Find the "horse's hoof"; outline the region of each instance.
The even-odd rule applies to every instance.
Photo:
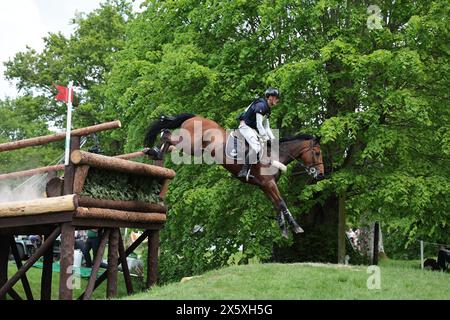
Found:
[[[143,151],[150,157],[154,160],[162,160],[163,158],[163,152],[157,147],[153,147],[146,150],[144,149]]]
[[[304,230],[299,226],[298,226],[294,228],[294,232],[297,234],[300,233],[304,233]]]
[[[282,236],[287,239],[288,239],[289,236],[288,231],[287,229],[283,229],[282,232]]]

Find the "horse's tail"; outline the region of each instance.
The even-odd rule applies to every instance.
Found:
[[[177,128],[181,126],[183,122],[195,116],[195,114],[184,113],[174,116],[167,116],[163,115],[157,120],[151,123],[147,129],[144,141],[144,147],[152,147],[156,137],[163,129],[173,129]]]

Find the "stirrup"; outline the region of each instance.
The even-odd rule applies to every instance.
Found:
[[[246,176],[246,181],[249,181],[250,178],[254,178],[254,176],[250,174],[251,170],[251,168],[249,168],[249,169]]]
[[[242,168],[241,170],[238,174],[237,177],[239,178],[243,178],[245,177],[247,182],[250,178],[254,178],[254,176],[252,175],[250,175],[251,170],[251,166],[248,167],[250,168],[248,168],[246,173],[242,171]]]
[[[245,172],[241,169],[238,174],[237,176],[238,178],[242,178],[247,177],[248,174],[250,170],[247,170],[247,172]]]

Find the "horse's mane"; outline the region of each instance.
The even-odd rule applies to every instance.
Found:
[[[297,140],[312,140],[312,139],[316,140],[317,139],[313,136],[308,134],[298,134],[300,135],[292,136],[288,136],[280,139],[279,141],[280,143],[285,142]]]

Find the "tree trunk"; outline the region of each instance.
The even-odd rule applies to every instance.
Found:
[[[279,262],[303,262],[307,261],[322,262],[337,263],[338,249],[337,233],[338,227],[338,214],[339,203],[337,195],[332,195],[327,199],[323,205],[317,205],[313,207],[309,213],[296,217],[298,222],[305,232],[300,234],[293,234],[294,240],[293,244],[288,247],[282,247],[274,246],[272,260]]]

